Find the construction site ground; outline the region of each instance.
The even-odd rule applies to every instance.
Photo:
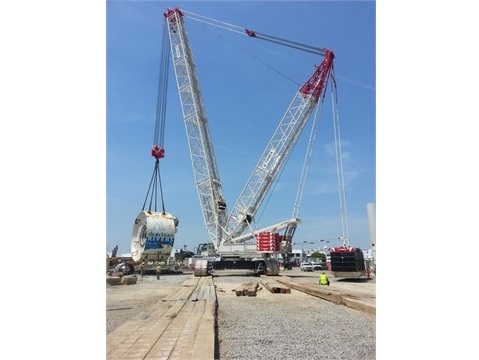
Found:
[[[159,281],[153,274],[138,279],[135,285],[107,285],[106,300],[107,333],[106,338],[106,359],[214,359],[216,349],[215,328],[215,318],[217,305],[223,296],[259,296],[277,301],[277,293],[285,292],[295,296],[296,292],[306,293],[319,298],[356,309],[375,316],[376,312],[376,279],[343,279],[330,276],[331,286],[318,285],[319,271],[303,272],[295,266],[293,269],[280,271],[280,276],[245,276],[242,284],[238,284],[238,278],[241,274],[222,274],[221,286],[215,286],[215,276],[195,277],[192,271],[187,270],[178,275],[162,275]]]

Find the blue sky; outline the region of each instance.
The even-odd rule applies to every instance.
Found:
[[[109,1],[106,6],[106,88],[107,92],[106,113],[106,208],[106,244],[109,251],[118,244],[120,253],[129,253],[133,220],[142,208],[154,166],[150,151],[153,141],[161,44],[165,9],[178,7],[190,12],[270,35],[332,50],[336,54],[335,63],[348,221],[351,244],[367,250],[370,242],[366,203],[376,202],[375,124],[376,92],[375,35],[375,1],[340,2],[206,1],[168,2],[159,1],[139,2]],[[230,206],[234,204],[263,150],[297,90],[312,74],[321,57],[206,25],[187,17],[185,23],[194,57],[226,201]],[[200,242],[209,241],[194,183],[187,142],[173,71],[170,63],[170,76],[166,111],[165,158],[160,160],[165,209],[179,218],[180,222],[174,247],[186,246],[191,250]],[[330,240],[333,245],[342,233],[335,157],[331,94],[328,90],[319,118],[320,122],[299,215],[302,221],[295,234],[295,243],[308,242],[306,248],[318,248],[320,239]],[[310,129],[307,125],[293,152],[258,221],[260,228],[291,218]]]

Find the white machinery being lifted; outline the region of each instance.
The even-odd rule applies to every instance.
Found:
[[[218,258],[218,262],[206,261],[197,263],[195,275],[200,276],[208,274],[220,269],[251,269],[255,274],[259,273],[278,274],[278,266],[272,261],[268,260],[271,254],[280,252],[279,247],[265,251],[258,247],[258,235],[266,233],[270,235],[284,229],[284,235],[280,236],[281,248],[291,250],[291,241],[300,219],[293,214],[292,218],[271,226],[257,230],[252,227],[255,223],[255,217],[266,196],[292,151],[304,127],[318,103],[323,100],[328,81],[333,77],[333,52],[327,49],[313,47],[243,29],[247,36],[273,42],[323,56],[324,60],[316,68],[312,76],[299,88],[256,165],[246,184],[229,214],[218,170],[194,62],[183,19],[186,14],[193,19],[195,15],[179,9],[169,9],[164,13],[166,24],[165,29],[168,33],[171,53],[186,131],[194,176],[205,224],[212,243],[213,252]],[[222,23],[222,27],[233,26]]]

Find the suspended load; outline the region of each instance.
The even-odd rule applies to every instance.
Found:
[[[164,139],[165,133],[166,103],[167,94],[166,93],[168,77],[168,62],[169,56],[168,47],[168,37],[165,31],[164,39],[163,50],[160,61],[160,72],[158,92],[158,98],[153,145],[150,152],[151,156],[155,159],[155,163],[153,172],[142,209],[136,217],[134,223],[131,240],[131,251],[132,259],[136,262],[143,260],[150,260],[164,262],[168,261],[173,248],[178,225],[178,218],[165,211],[164,199],[160,171],[159,160],[165,157]],[[157,211],[159,199],[161,202],[162,212]]]
[[[136,262],[142,259],[150,259],[160,261],[167,261],[172,251],[178,224],[178,219],[169,213],[164,212],[142,211],[136,217],[132,233],[131,244],[131,249],[132,259]]]

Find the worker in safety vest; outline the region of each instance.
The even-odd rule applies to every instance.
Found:
[[[330,282],[327,276],[323,270],[321,274],[320,273],[319,284],[322,285],[328,285],[329,287],[330,283]]]
[[[160,263],[157,263],[156,269],[157,279],[160,280],[161,268],[161,267]]]

